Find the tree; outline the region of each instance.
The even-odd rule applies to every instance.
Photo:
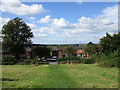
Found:
[[[96,44],[92,44],[94,43],[90,44],[89,43],[85,46],[87,47],[84,47],[84,52],[90,55],[97,55],[95,54],[102,52],[100,51],[101,49],[100,45]]]
[[[105,37],[104,35],[104,37],[100,39],[100,44],[102,48],[102,52],[106,54],[110,53],[111,52],[115,51],[119,49],[120,51],[120,31],[119,33],[111,35],[108,33],[107,32]]]
[[[36,55],[37,56],[40,58],[43,57],[49,57],[50,55],[50,48],[43,46],[44,47],[39,46],[37,48],[36,46],[33,50],[33,51]]]
[[[71,46],[67,46],[63,48],[63,52],[66,54],[68,54],[68,56],[73,56],[75,53],[75,48]]]
[[[20,54],[25,53],[25,51],[26,47],[30,46],[32,42],[31,39],[33,37],[33,33],[31,31],[30,27],[28,26],[27,25],[21,18],[15,17],[17,18],[12,19],[6,24],[2,27],[2,37],[3,41],[2,42],[4,51],[5,51],[13,55],[18,61],[20,58],[19,59],[20,55]]]
[[[113,34],[111,43],[112,51],[115,50],[113,51],[120,50],[120,32],[116,34]]]

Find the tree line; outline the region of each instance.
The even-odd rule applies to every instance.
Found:
[[[99,44],[93,44],[92,42],[88,43],[84,49],[84,51],[90,55],[102,54],[106,54],[107,55],[112,52],[114,53],[115,51],[119,51],[120,49],[120,32],[119,32],[116,34],[111,35],[108,33],[105,34],[107,35],[100,39],[100,40]]]

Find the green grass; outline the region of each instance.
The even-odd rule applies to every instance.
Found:
[[[1,77],[7,80],[4,80],[2,84],[3,84],[3,88],[118,88],[117,83],[118,85],[118,69],[116,68],[106,68],[98,67],[94,64],[72,64],[74,65],[69,64],[66,64],[62,65],[42,65],[38,66],[24,65],[3,65],[2,67],[3,73],[3,77]],[[10,79],[13,79],[13,81],[10,81]]]

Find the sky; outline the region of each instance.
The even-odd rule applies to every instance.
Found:
[[[3,25],[5,24],[10,20],[16,17],[18,17],[24,20],[31,29],[34,35],[34,38],[32,38],[33,43],[40,44],[81,44],[90,42],[90,41],[94,43],[99,43],[99,39],[103,37],[106,33],[107,32],[111,34],[111,35],[118,32],[118,4],[115,2],[21,2],[18,0],[5,0],[1,1],[1,6],[0,11],[2,12],[0,18],[0,30],[1,30]]]

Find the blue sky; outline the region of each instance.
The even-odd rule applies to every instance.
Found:
[[[68,44],[72,44],[87,43],[90,41],[95,42],[93,43],[98,43],[100,38],[104,36],[106,32],[109,32],[111,34],[117,33],[117,22],[118,24],[117,15],[118,17],[117,12],[117,3],[109,2],[84,2],[80,3],[74,2],[35,2],[24,2],[24,3],[17,0],[12,0],[11,2],[7,2],[7,0],[4,0],[2,3],[2,9],[1,7],[2,17],[0,17],[2,24],[1,26],[10,20],[16,17],[20,17],[21,18],[30,26],[33,33],[34,34],[33,43],[46,44],[63,44],[67,43]]]

